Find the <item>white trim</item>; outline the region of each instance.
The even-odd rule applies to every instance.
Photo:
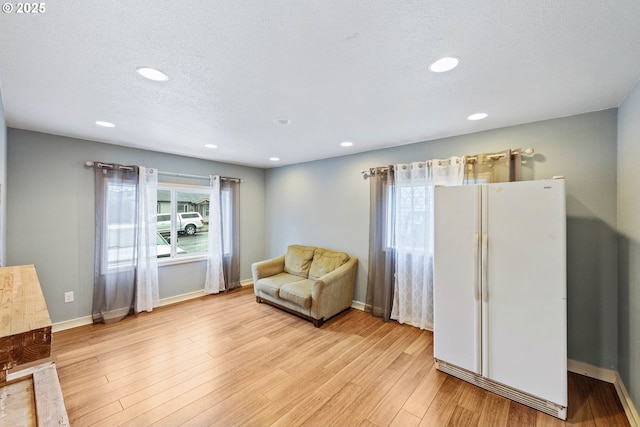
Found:
[[[56,323],[52,324],[52,331],[53,333],[82,326],[91,325],[93,322],[92,316],[85,316],[83,317],[77,318]]]
[[[575,360],[569,359],[567,362],[567,367],[568,371],[579,374],[610,383],[615,383],[615,377],[617,372],[613,370],[608,369],[599,367]]]
[[[160,300],[157,307],[161,307],[181,302],[201,297],[205,295],[203,290],[199,290],[192,292],[188,293],[174,296],[166,298]]]
[[[582,362],[568,359],[568,369],[569,371],[613,384],[620,400],[631,427],[640,427],[640,417],[618,372],[613,370],[598,367]]]
[[[93,319],[91,315],[78,318],[72,319],[52,324],[52,331],[53,333],[82,326],[93,324]],[[203,290],[202,290],[161,299],[157,307],[161,307],[185,301],[201,297],[205,295]],[[253,285],[252,279],[248,279],[240,282],[241,286],[248,286]]]
[[[631,427],[640,427],[640,416],[635,407],[625,386],[623,381],[618,372],[615,372],[615,380],[614,384],[615,388],[628,419]]]
[[[182,255],[180,256],[163,258],[158,260],[158,268],[180,264],[206,261],[207,257],[206,252],[202,254],[192,255]]]
[[[361,311],[365,311],[365,304],[359,301],[357,301],[353,300],[352,303],[351,307],[355,309],[357,309]]]

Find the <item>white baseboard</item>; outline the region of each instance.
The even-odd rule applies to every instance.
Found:
[[[620,376],[618,372],[615,372],[616,377],[616,381],[614,383],[615,388],[621,401],[621,403],[629,420],[631,427],[640,427],[640,415],[636,409]]]
[[[568,371],[579,374],[610,383],[615,383],[616,375],[616,371],[610,369],[602,368],[582,362],[570,359],[568,359],[567,367]]]
[[[359,301],[357,301],[353,300],[352,303],[351,307],[358,310],[365,311],[365,304]]]
[[[640,427],[640,417],[618,372],[613,370],[598,367],[585,363],[569,359],[568,362],[568,369],[569,371],[613,384],[615,388],[631,427]]]
[[[84,316],[84,317],[73,319],[52,324],[52,332],[57,332],[78,327],[92,324],[93,322],[92,316]]]
[[[93,319],[91,315],[52,324],[52,332],[57,332],[78,327],[93,324]],[[183,294],[162,299],[159,302],[158,307],[161,307],[197,298],[204,296],[204,290],[200,290],[194,292]],[[252,279],[248,279],[240,282],[242,287],[253,285]]]
[[[181,302],[201,297],[205,295],[204,290],[199,290],[197,291],[188,293],[174,296],[162,299],[158,302],[158,307],[161,307]]]

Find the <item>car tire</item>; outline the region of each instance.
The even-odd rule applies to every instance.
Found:
[[[191,236],[189,235],[194,235],[196,232],[196,226],[192,224],[188,224],[185,228],[185,234]]]

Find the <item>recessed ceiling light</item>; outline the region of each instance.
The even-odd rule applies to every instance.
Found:
[[[468,120],[480,120],[485,118],[488,116],[487,113],[475,113],[477,114],[473,114],[467,117]]]
[[[350,147],[354,145],[353,142],[347,141],[345,141],[340,144],[343,147]]]
[[[150,67],[137,67],[136,72],[141,76],[154,81],[166,81],[169,79],[168,75],[161,71]]]
[[[280,158],[276,157],[270,157],[269,159],[270,161],[274,161],[275,162],[280,160]]]
[[[211,148],[213,149],[218,148],[217,145],[213,144],[205,144],[206,149],[207,148]]]
[[[437,72],[435,73],[450,71],[458,65],[460,61],[458,58],[452,57],[445,57],[436,61],[429,66],[429,69],[433,72]]]
[[[274,121],[274,123],[282,125],[287,125],[291,123],[291,120],[290,120],[286,118],[276,118],[272,121]]]
[[[95,124],[102,127],[112,128],[115,127],[115,124],[110,122],[104,121],[96,121]]]

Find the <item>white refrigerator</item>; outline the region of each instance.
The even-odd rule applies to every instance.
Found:
[[[438,369],[508,398],[562,419],[566,419],[567,393],[566,270],[566,234],[565,181],[560,179],[435,188],[434,295],[434,356]]]

